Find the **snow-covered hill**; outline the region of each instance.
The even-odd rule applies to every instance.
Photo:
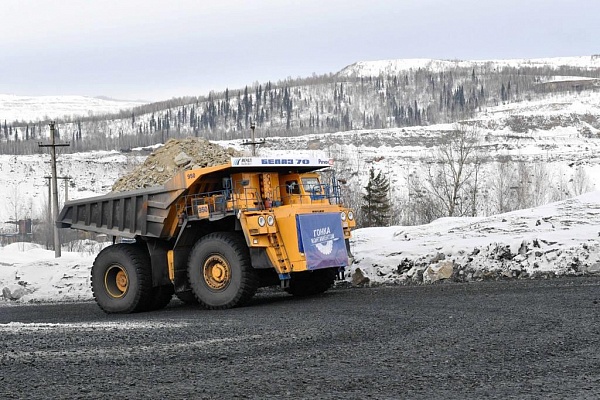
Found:
[[[502,158],[510,157],[513,162],[523,162],[530,166],[541,164],[549,170],[549,185],[557,190],[568,186],[575,172],[583,170],[589,181],[588,189],[600,188],[600,131],[597,127],[600,120],[600,92],[569,93],[540,100],[511,103],[488,108],[470,122],[480,124],[481,143],[485,156],[481,180],[484,184],[493,177],[495,162]],[[411,174],[417,173],[434,160],[440,136],[455,128],[451,123],[430,126],[351,131],[290,137],[269,138],[266,146],[259,148],[261,155],[285,154],[292,151],[323,154],[336,159],[340,174],[353,185],[354,191],[366,186],[370,166],[381,170],[391,178],[393,199],[400,201],[408,196],[408,180]],[[36,218],[46,206],[48,188],[46,176],[50,175],[48,154],[37,154],[24,156],[0,155],[0,186],[6,189],[0,192],[0,222],[25,216]],[[58,155],[59,176],[73,177],[68,191],[71,199],[106,193],[117,178],[144,160],[148,152],[113,152],[93,152]],[[241,140],[217,142],[225,146],[245,150]],[[61,180],[60,195],[64,194],[64,186]],[[4,230],[12,228],[5,225]]]
[[[403,72],[421,69],[433,72],[440,72],[458,68],[479,68],[484,67],[490,70],[506,67],[521,68],[525,67],[558,69],[562,66],[575,67],[593,70],[600,68],[600,55],[592,56],[527,59],[483,60],[449,60],[427,59],[405,59],[370,61],[363,61],[352,64],[344,68],[338,72],[338,76],[357,77],[364,77],[384,75],[396,75]]]
[[[126,110],[146,103],[141,101],[126,101],[94,97],[78,96],[25,96],[0,94],[0,120],[3,124],[5,120],[9,123],[16,121],[33,121],[53,119],[64,117],[100,115],[110,113],[116,113],[122,110]]]
[[[192,98],[176,98],[161,102],[144,105],[133,110],[100,118],[75,118],[59,121],[60,136],[93,150],[93,141],[105,141],[106,149],[146,146],[168,137],[202,136],[211,140],[248,138],[251,122],[267,136],[288,136],[317,133],[440,124],[473,118],[491,107],[534,100],[542,100],[567,93],[593,93],[600,90],[600,56],[522,60],[449,61],[424,59],[360,62],[346,68],[337,74],[291,79],[275,83],[265,82]],[[9,110],[0,109],[0,122],[7,120],[0,137],[0,145],[6,142],[10,152],[14,152],[12,142],[29,138],[35,140],[48,138],[49,130],[47,124],[32,126],[30,122],[11,122]],[[81,114],[83,110],[69,107],[49,114]],[[30,105],[32,119],[41,119],[46,112]],[[124,108],[132,103],[116,103],[115,109]],[[593,115],[595,128],[600,128],[597,115]],[[99,105],[89,105],[83,107],[86,111]]]

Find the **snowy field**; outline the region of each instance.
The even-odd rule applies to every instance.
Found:
[[[568,275],[600,274],[600,192],[593,192],[571,199],[530,209],[482,218],[444,218],[423,226],[374,228],[359,229],[353,232],[352,247],[354,263],[347,272],[347,281],[357,280],[357,274],[363,278],[359,283],[365,285],[382,284],[425,283],[438,281],[444,278],[455,281],[470,281],[512,278],[529,279]],[[89,280],[91,265],[101,245],[87,242],[83,252],[63,252],[63,257],[55,260],[53,252],[28,243],[16,243],[0,249],[0,288],[3,292],[0,304],[5,305],[34,302],[55,302],[92,300]]]
[[[73,95],[71,96],[23,96],[8,94],[0,94],[0,115],[2,119],[10,122],[17,121],[36,121],[41,118],[45,119],[54,119],[64,117],[100,115],[111,113],[116,113],[122,110],[130,109],[146,103],[141,101],[125,101],[102,98],[90,97]]]

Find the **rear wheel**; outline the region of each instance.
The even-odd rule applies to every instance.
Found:
[[[103,249],[97,256],[92,267],[91,276],[92,291],[95,299],[100,308],[107,313],[128,313],[146,310],[148,305],[152,298],[152,281],[149,255],[139,246],[127,244],[116,244]]]
[[[285,289],[287,292],[295,296],[308,296],[323,293],[333,286],[337,272],[337,268],[329,268],[320,270],[301,272],[292,274],[289,287]]]
[[[190,285],[195,296],[200,304],[209,309],[223,309],[242,305],[252,298],[258,288],[258,280],[250,262],[249,252],[246,243],[241,235],[231,232],[211,233],[201,239],[194,247],[190,255],[188,263],[188,276]]]

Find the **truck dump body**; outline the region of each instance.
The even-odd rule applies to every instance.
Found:
[[[57,224],[58,228],[69,228],[127,238],[133,238],[137,236],[156,238],[168,236],[169,232],[165,230],[169,217],[174,218],[171,205],[187,191],[185,173],[180,173],[161,186],[131,191],[113,192],[100,196],[66,202],[58,218]],[[227,165],[223,166],[206,168],[202,169],[204,174],[217,170],[226,169]],[[199,179],[202,174],[197,174]]]
[[[137,235],[157,238],[162,236],[165,221],[169,212],[169,207],[181,194],[184,190],[166,191],[162,188],[150,189],[119,193],[111,193],[103,196],[67,202],[59,215],[58,226],[62,228],[70,228],[128,238],[133,238]]]

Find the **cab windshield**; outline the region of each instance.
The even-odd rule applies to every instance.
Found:
[[[321,186],[317,177],[307,177],[306,178],[302,178],[302,182],[305,193],[320,194],[321,194]]]

